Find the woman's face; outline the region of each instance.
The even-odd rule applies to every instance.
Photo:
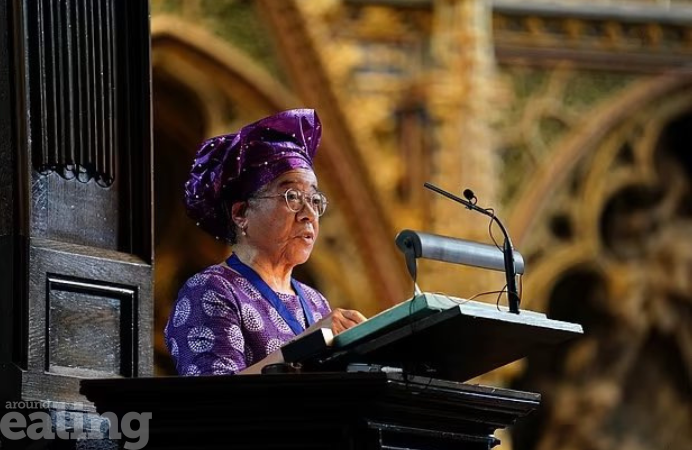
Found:
[[[264,187],[253,197],[248,202],[246,213],[246,242],[264,256],[269,258],[276,263],[294,266],[306,262],[310,255],[319,233],[319,219],[317,213],[306,203],[299,211],[295,212],[289,209],[284,195],[287,190],[292,188],[309,195],[315,193],[318,189],[316,177],[312,171],[303,169],[297,169],[285,173]]]

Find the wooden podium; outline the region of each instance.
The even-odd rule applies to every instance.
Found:
[[[120,417],[129,412],[151,413],[149,448],[184,449],[386,449],[431,450],[458,449],[471,450],[490,449],[500,442],[492,435],[497,429],[507,427],[539,406],[540,394],[464,384],[460,382],[520,358],[546,345],[553,345],[582,333],[579,325],[551,320],[539,313],[523,312],[519,315],[498,311],[494,305],[463,301],[433,294],[424,294],[401,304],[339,335],[329,347],[309,336],[284,346],[284,357],[289,361],[300,363],[300,372],[246,376],[182,377],[96,380],[83,381],[81,391],[96,407],[99,413],[111,412]]]
[[[423,293],[386,311],[336,336],[331,346],[315,344],[314,340],[303,345],[302,341],[309,341],[309,337],[289,343],[282,348],[285,360],[300,363],[309,370],[327,370],[344,371],[349,364],[358,363],[384,365],[403,368],[409,373],[462,382],[522,358],[530,354],[573,338],[583,333],[582,327],[577,324],[549,319],[545,314],[526,310],[518,314],[502,311],[495,305],[451,297],[439,294]]]
[[[375,373],[313,373],[231,376],[83,380],[81,392],[95,404],[99,413],[112,412],[121,417],[128,412],[152,412],[147,448],[186,449],[411,449],[440,449],[488,450],[500,442],[493,435],[496,429],[506,427],[539,406],[540,394],[485,387],[422,377],[412,377],[379,372]]]

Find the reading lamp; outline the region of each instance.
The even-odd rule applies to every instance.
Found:
[[[466,240],[410,230],[403,230],[396,236],[396,244],[405,256],[407,268],[415,284],[416,283],[417,273],[417,266],[416,259],[423,258],[456,264],[472,266],[505,272],[505,256],[502,249],[494,245],[484,244]],[[517,250],[513,250],[515,274],[524,274],[524,258]]]

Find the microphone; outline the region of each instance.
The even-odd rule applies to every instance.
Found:
[[[463,197],[471,203],[476,204],[477,200],[477,198],[472,190],[471,190],[467,188],[463,192]]]
[[[492,212],[476,205],[477,198],[471,189],[466,189],[462,192],[466,200],[452,194],[426,181],[423,186],[450,199],[463,205],[468,209],[476,211],[489,217],[496,222],[504,236],[503,251],[504,266],[506,277],[507,293],[509,308],[511,313],[519,314],[519,305],[520,301],[517,289],[516,278],[517,272],[515,262],[514,250],[507,230],[497,216]]]

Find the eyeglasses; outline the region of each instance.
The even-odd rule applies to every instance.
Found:
[[[320,218],[325,213],[328,203],[326,196],[321,192],[317,191],[312,193],[308,193],[292,188],[288,188],[284,194],[251,197],[258,199],[284,197],[288,208],[293,212],[300,212],[307,201],[311,208]]]

